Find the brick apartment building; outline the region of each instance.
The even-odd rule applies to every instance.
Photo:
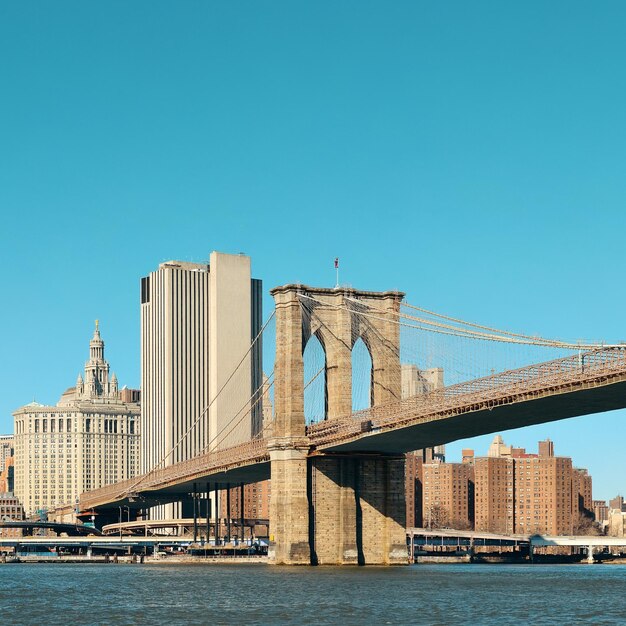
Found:
[[[571,458],[554,456],[554,443],[549,440],[539,442],[537,454],[528,454],[525,449],[508,446],[496,435],[486,457],[475,457],[473,450],[463,450],[463,463],[426,463],[421,454],[407,454],[406,478],[407,526],[446,526],[462,529],[472,527],[480,531],[501,533],[546,534],[572,534],[584,520],[593,520],[592,479],[587,470],[573,467]]]

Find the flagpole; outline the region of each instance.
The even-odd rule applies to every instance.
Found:
[[[336,284],[335,288],[338,289],[339,287],[339,261],[338,257],[336,258],[335,259],[336,279]]]

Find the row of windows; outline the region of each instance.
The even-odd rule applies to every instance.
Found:
[[[68,418],[54,418],[35,418],[32,422],[35,433],[72,432],[72,419]],[[85,418],[85,429],[87,433],[92,431],[92,423],[103,427],[98,432],[113,433],[121,433],[122,429],[118,424],[125,421],[125,418],[118,418],[99,420],[97,419]],[[27,434],[25,420],[17,420],[15,426],[16,434]],[[135,419],[128,420],[128,434],[135,434]],[[77,428],[77,420],[74,418],[74,432]]]
[[[41,432],[45,433],[48,432],[48,422],[49,424],[51,433],[55,432],[58,424],[58,432],[63,432],[64,428],[64,421],[66,424],[66,428],[67,432],[71,432],[72,421],[68,418],[67,420],[61,419],[41,419]],[[35,418],[34,423],[34,432],[36,433],[40,432],[40,420]]]

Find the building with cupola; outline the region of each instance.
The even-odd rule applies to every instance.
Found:
[[[27,516],[75,502],[81,493],[133,477],[139,472],[139,442],[140,408],[138,390],[118,389],[118,381],[104,357],[104,345],[97,320],[94,333],[89,343],[89,358],[85,364],[84,371],[77,376],[76,385],[63,392],[56,406],[47,406],[34,401],[14,411],[15,493],[23,505]]]

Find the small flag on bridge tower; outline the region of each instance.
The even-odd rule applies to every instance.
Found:
[[[334,266],[336,271],[336,284],[335,288],[339,288],[339,259],[340,258],[336,257],[334,262]]]

